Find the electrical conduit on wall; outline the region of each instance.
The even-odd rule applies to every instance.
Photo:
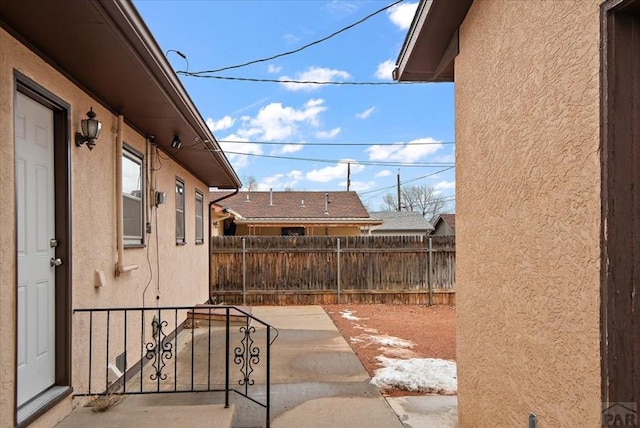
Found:
[[[124,121],[122,115],[118,115],[117,125],[116,148],[116,203],[117,241],[118,259],[116,265],[116,275],[138,269],[138,264],[126,265],[124,262],[124,253],[123,208],[122,185],[122,168],[123,146],[123,133]]]

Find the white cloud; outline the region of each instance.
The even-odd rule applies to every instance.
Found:
[[[244,120],[241,128],[237,132],[241,137],[259,139],[267,141],[281,141],[296,135],[301,132],[301,128],[305,126],[316,127],[319,125],[319,115],[327,109],[323,99],[310,99],[302,108],[298,109],[288,106],[283,106],[282,103],[271,103],[261,109],[255,117]]]
[[[369,154],[369,160],[378,161],[388,161],[411,162],[415,162],[427,156],[436,152],[444,146],[439,142],[431,138],[423,138],[410,141],[406,144],[401,142],[390,145],[373,145],[366,150]],[[432,143],[430,144],[423,144],[425,143]]]
[[[303,147],[303,145],[299,144],[285,144],[278,150],[277,150],[276,154],[281,154],[294,153],[300,151]]]
[[[230,128],[234,125],[235,121],[231,116],[227,115],[217,121],[211,118],[207,118],[206,122],[211,131],[214,132],[221,130],[224,130]]]
[[[415,14],[418,4],[417,2],[413,3],[402,3],[395,6],[391,8],[387,11],[388,16],[392,23],[399,27],[401,30],[405,30],[409,28]]]
[[[306,173],[306,179],[310,181],[324,183],[339,179],[346,179],[347,176],[348,162],[351,162],[351,175],[362,171],[366,168],[358,163],[349,159],[344,159],[334,166],[330,166],[323,168],[313,170]]]
[[[271,64],[269,64],[267,69],[268,73],[278,73],[282,70],[282,66],[278,66]]]
[[[259,105],[261,105],[265,103],[268,99],[268,97],[264,97],[260,99],[242,107],[233,111],[231,114],[236,115],[243,112],[247,110],[249,110]],[[248,116],[243,116],[240,119],[241,121]]]
[[[437,190],[451,189],[455,189],[455,180],[453,181],[441,181],[432,186],[434,187],[433,188]]]
[[[377,69],[375,73],[375,77],[379,79],[386,80],[393,80],[392,74],[395,67],[395,62],[390,59],[378,64]]]
[[[364,182],[351,180],[350,186],[350,190],[353,191],[363,191],[371,189],[375,186],[375,182],[373,181]],[[341,186],[346,189],[346,181],[340,183],[340,187]]]
[[[304,72],[298,73],[293,77],[283,76],[279,79],[282,80],[311,81],[320,82],[328,82],[343,81],[351,77],[348,72],[341,70],[318,67],[311,67]],[[282,84],[287,90],[294,91],[298,91],[302,90],[309,91],[319,89],[321,85],[314,84],[290,83],[283,82]]]
[[[246,143],[246,139],[234,134],[232,134],[222,139],[229,141],[235,141],[239,143],[220,142],[219,143],[223,151],[236,170],[248,166],[250,156],[236,154],[239,153],[245,153],[257,155],[263,154],[262,147],[260,144]]]
[[[365,119],[369,117],[375,109],[375,106],[373,106],[361,112],[356,114],[355,116],[360,119]]]
[[[303,175],[302,171],[296,170],[291,170],[287,175],[287,177],[297,180],[302,180],[304,177],[304,173]]]
[[[299,39],[300,38],[290,33],[287,33],[283,35],[283,41],[284,39],[285,43],[290,44],[296,43]]]
[[[288,188],[294,188],[297,183],[305,177],[302,172],[298,170],[294,170],[286,174],[280,173],[275,174],[271,176],[265,177],[258,183],[258,190],[265,191],[271,189],[278,190],[282,190]]]
[[[343,1],[339,0],[333,0],[324,6],[329,10],[330,14],[331,13],[335,16],[344,17],[353,13],[358,9],[358,5],[354,2]]]
[[[440,156],[435,159],[436,162],[449,163],[454,163],[455,161],[455,153],[450,153],[452,154],[444,155]]]
[[[376,174],[375,175],[374,177],[378,178],[383,177],[391,176],[392,174],[392,172],[388,170],[384,170]]]
[[[434,195],[440,195],[445,192],[442,191],[444,190],[448,190],[452,189],[455,190],[455,180],[453,181],[441,181],[433,185],[434,192],[433,190]]]
[[[447,154],[442,154],[434,159],[437,162],[450,163],[454,163],[455,161],[455,146],[451,146],[451,153]]]
[[[333,138],[339,134],[342,128],[338,127],[328,131],[319,131],[314,135],[318,138],[323,139],[329,139]]]

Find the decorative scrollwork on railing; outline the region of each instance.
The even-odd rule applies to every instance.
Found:
[[[159,322],[158,318],[152,321],[153,335],[153,341],[146,344],[146,358],[149,360],[154,360],[152,365],[156,372],[150,375],[150,380],[166,380],[167,376],[166,373],[162,373],[163,368],[166,366],[165,359],[171,359],[173,355],[172,343],[170,341],[165,343],[164,342],[166,335],[163,330],[163,328],[168,326],[167,321]]]
[[[259,364],[260,360],[260,349],[256,346],[254,346],[254,341],[251,334],[256,332],[255,327],[247,327],[243,326],[238,329],[243,335],[241,342],[241,346],[236,347],[234,350],[234,362],[236,365],[240,365],[240,371],[244,377],[238,381],[238,385],[254,385],[255,381],[251,379],[251,375],[254,371],[253,366]]]

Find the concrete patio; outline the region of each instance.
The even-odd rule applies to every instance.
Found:
[[[420,427],[448,428],[457,426],[456,405],[455,397],[403,397],[387,400],[369,383],[370,379],[359,360],[321,307],[317,306],[297,306],[293,307],[253,307],[253,315],[277,328],[280,333],[271,350],[271,426],[277,428],[302,427],[365,427],[369,428]],[[230,408],[224,409],[224,394],[219,392],[199,392],[127,396],[117,405],[100,414],[87,407],[78,408],[57,426],[63,428],[94,426],[121,428],[125,426],[147,427],[204,424],[209,426],[245,428],[265,426],[265,409],[234,393],[230,395]],[[257,370],[252,377],[257,383],[251,387],[251,396],[261,401],[265,399],[264,373]],[[184,330],[182,335],[191,337],[192,331]],[[201,328],[192,333],[200,334],[207,329]]]

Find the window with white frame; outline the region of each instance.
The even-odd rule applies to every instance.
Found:
[[[197,190],[196,189],[195,200],[195,240],[196,244],[200,244],[204,243],[204,221],[203,223],[204,212],[203,193]]]
[[[184,190],[184,181],[176,177],[176,200],[175,198],[176,206],[176,244],[182,244],[186,243],[185,236],[185,217],[184,213],[185,209]]]
[[[133,150],[125,146],[123,149],[122,162],[122,187],[123,209],[123,236],[124,246],[139,246],[144,244],[144,204],[143,171],[143,160],[142,156]]]

